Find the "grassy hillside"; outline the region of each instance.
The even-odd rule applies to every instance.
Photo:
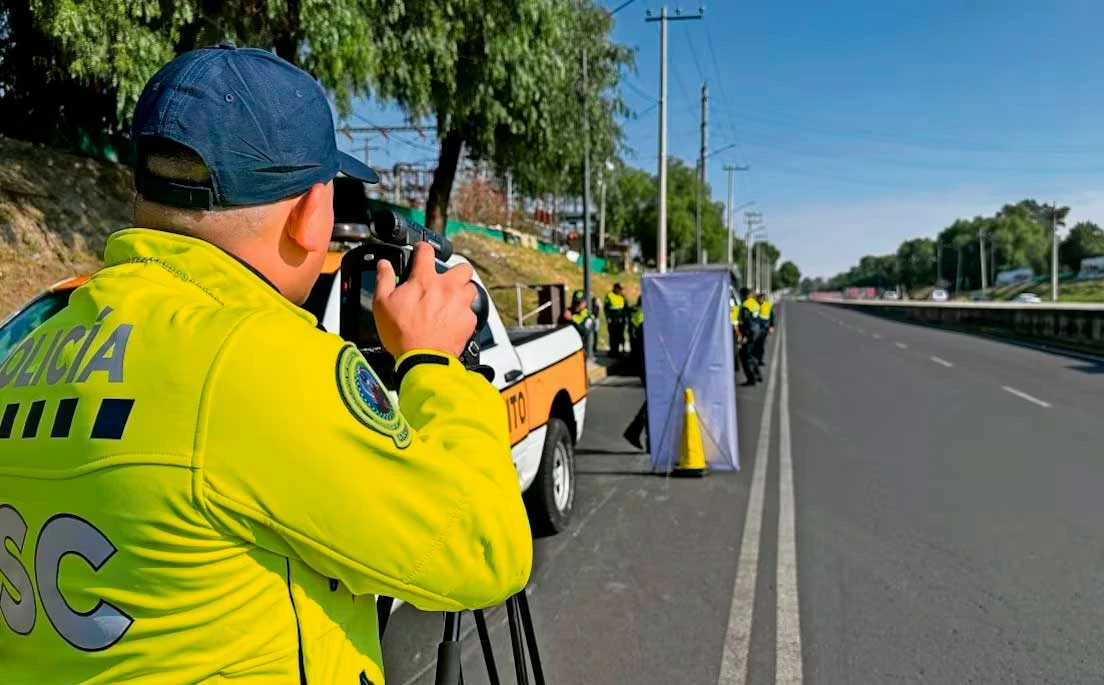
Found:
[[[476,234],[462,233],[452,238],[457,251],[471,261],[486,285],[506,325],[517,325],[517,297],[515,284],[534,285],[564,283],[567,287],[568,298],[573,290],[583,288],[583,269],[560,255],[542,253]],[[611,275],[592,273],[592,296],[602,301],[615,282],[620,282],[630,303],[634,303],[639,294],[639,276],[634,274]],[[522,291],[523,315],[533,311],[538,305],[537,291],[527,288]],[[599,348],[608,346],[604,324],[599,331]],[[526,320],[527,324],[536,322],[536,316]]]

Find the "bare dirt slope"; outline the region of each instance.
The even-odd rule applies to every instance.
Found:
[[[0,319],[53,282],[99,268],[105,239],[111,232],[130,225],[133,196],[131,173],[127,167],[73,155],[37,145],[0,137]],[[508,287],[491,291],[508,325],[516,322],[516,296],[512,284],[565,283],[570,291],[582,287],[582,269],[559,255],[549,255],[470,233],[456,236],[457,251],[468,256],[486,284]],[[592,285],[596,297],[601,300],[616,280],[623,280],[630,301],[635,302],[639,289],[637,277],[628,274],[618,277],[594,273]],[[524,311],[528,312],[537,306],[535,291],[524,292]]]
[[[125,166],[101,162],[0,136],[0,319],[30,296],[58,280],[97,268],[101,261],[103,247],[106,236],[130,223],[132,196],[131,174]]]

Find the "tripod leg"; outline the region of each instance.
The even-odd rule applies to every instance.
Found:
[[[473,613],[476,623],[477,630],[485,661],[489,677],[490,685],[500,685],[497,668],[484,613],[482,610],[475,610]]]
[[[445,613],[444,632],[443,637],[438,649],[438,656],[435,677],[435,685],[461,685],[463,681],[461,663],[460,622],[460,613]]]
[[[518,604],[515,596],[506,600],[506,606],[509,622],[509,626],[518,685],[528,685],[528,669],[525,656],[525,648],[523,639],[520,633]]]
[[[520,611],[522,623],[529,648],[529,656],[533,669],[535,685],[545,685],[545,680],[541,663],[537,641],[525,590],[524,589],[516,595]]]

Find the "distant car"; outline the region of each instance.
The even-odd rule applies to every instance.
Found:
[[[899,294],[895,291],[887,291],[883,293],[883,300],[894,301],[899,300],[900,298]]]
[[[946,290],[942,289],[936,289],[931,292],[929,299],[935,302],[946,302],[949,300],[949,296]]]
[[[979,294],[974,294],[970,296],[970,301],[991,301],[992,297],[986,294],[982,294],[978,293]]]
[[[1037,295],[1033,293],[1025,292],[1026,293],[1021,293],[1016,296],[1013,301],[1020,303],[1024,303],[1037,304],[1042,303],[1042,299]]]

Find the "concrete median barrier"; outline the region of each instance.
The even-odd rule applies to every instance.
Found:
[[[838,300],[822,303],[912,323],[947,328],[1069,350],[1104,355],[1104,305],[1066,303],[1048,304],[992,303],[957,303],[856,301]]]

